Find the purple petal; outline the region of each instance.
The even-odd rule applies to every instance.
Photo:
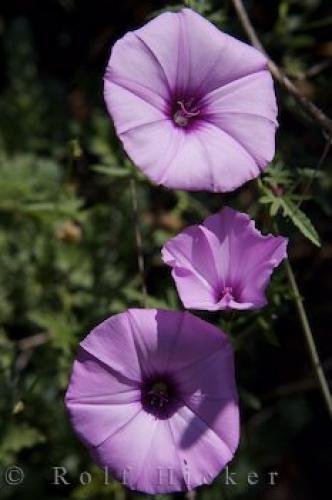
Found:
[[[220,438],[233,455],[234,454],[238,446],[240,436],[239,415],[239,410],[236,399],[220,399],[207,396],[201,396],[193,395],[193,396],[186,398],[186,404],[191,411],[211,428]]]
[[[120,137],[124,134],[140,128],[144,128],[144,126],[161,122],[166,120],[163,112],[153,105],[152,100],[146,99],[123,88],[117,84],[105,81],[105,96],[107,100],[109,112],[112,114],[117,124],[117,130],[120,136]],[[117,96],[117,100],[107,99],[107,97],[112,95],[112,94]]]
[[[182,397],[186,405],[199,417],[214,430],[232,452],[233,454],[238,444],[239,436],[239,429],[237,424],[239,420],[237,401],[238,398],[235,380],[233,352],[230,344],[227,345],[222,349],[217,350],[209,356],[192,365],[186,367],[176,374],[181,385]]]
[[[66,400],[74,402],[77,401],[90,403],[128,403],[139,400],[139,384],[118,373],[86,351],[81,346],[74,364],[70,385],[70,389],[67,393]],[[105,383],[100,382],[104,379]]]
[[[174,156],[168,154],[169,161],[163,171],[163,176],[157,181],[173,189],[195,190],[204,189],[217,192],[221,191],[225,192],[233,190],[244,182],[256,177],[260,172],[257,164],[247,150],[228,134],[211,123],[201,121],[194,133],[186,133],[180,130],[177,135],[181,140],[173,143],[171,151],[176,152]]]
[[[134,32],[138,38],[145,46],[150,53],[156,64],[163,73],[165,82],[168,87],[169,91],[175,90],[178,82],[178,70],[180,69],[181,57],[181,52],[179,43],[180,31],[180,23],[178,14],[166,12],[160,15],[148,23],[142,28]]]
[[[233,458],[233,453],[222,439],[202,418],[187,407],[183,407],[171,418],[170,423],[173,435],[175,436],[179,456],[182,462],[189,489],[192,489],[202,484],[210,484],[220,471]],[[228,425],[238,427],[238,420],[237,418],[232,422],[228,421]],[[227,425],[227,419],[224,424]]]
[[[117,373],[133,381],[139,381],[141,378],[141,370],[135,344],[132,336],[131,325],[128,318],[128,313],[123,314],[118,314],[106,320],[95,328],[81,343],[84,350]]]
[[[73,427],[80,438],[90,446],[96,446],[118,430],[122,425],[141,410],[140,399],[140,393],[138,385],[118,374],[81,348],[75,361],[69,386],[66,396],[66,404]]]
[[[225,337],[223,340],[223,347],[215,348],[215,352],[211,351],[208,355],[202,356],[190,364],[185,366],[180,370],[176,372],[181,388],[181,392],[186,402],[188,397],[212,398],[222,400],[237,400],[237,393],[235,381],[233,352],[230,344]],[[202,332],[201,337],[201,345],[209,339],[207,332]],[[219,335],[224,335],[220,331]]]
[[[181,299],[185,307],[206,310],[259,308],[266,304],[265,291],[274,268],[278,266],[286,256],[287,239],[270,235],[264,236],[258,231],[248,215],[236,211],[226,207],[219,213],[208,217],[201,226],[191,226],[165,244],[162,250],[163,261],[172,268],[172,275],[174,279]]]
[[[210,235],[205,233],[203,228],[198,226],[194,226],[186,229],[176,237],[166,243],[162,250],[162,257],[164,262],[173,268],[172,274],[177,286],[179,294],[184,297],[184,304],[187,308],[186,297],[191,296],[190,303],[193,308],[196,301],[198,305],[204,304],[207,308],[212,307],[215,303],[215,290],[218,283],[218,277],[211,247],[208,239]],[[210,233],[212,239],[213,234]]]
[[[123,38],[116,42],[112,50],[111,56],[106,70],[105,79],[106,82],[110,81],[134,93],[142,94],[146,98],[151,97],[157,100],[161,104],[168,100],[168,84],[163,69],[157,61],[151,50],[139,37],[139,31],[126,34]],[[148,29],[149,24],[145,27]]]
[[[269,235],[264,236],[255,228],[255,224],[247,214],[241,213],[226,207],[218,214],[213,215],[204,220],[204,225],[217,236],[220,242],[220,248],[228,251],[230,255],[228,272],[224,280],[234,287],[237,293],[237,298],[229,303],[228,307],[236,309],[253,308],[258,308],[266,305],[265,290],[274,268],[276,268],[286,256],[287,242],[286,238]]]
[[[276,124],[276,106],[272,80],[266,69],[266,58],[253,48],[221,32],[202,17],[188,8],[178,13],[164,13],[134,32],[128,34],[114,46],[105,76],[105,100],[124,148],[133,161],[153,182],[177,189],[225,192],[233,190],[249,180],[257,177],[274,155],[274,139]]]
[[[132,309],[107,320],[93,330],[82,343],[74,365],[65,401],[74,430],[89,449],[96,462],[132,489],[152,494],[186,490],[211,480],[231,458],[237,446],[239,427],[233,357],[231,347],[226,335],[217,328],[186,312],[140,309]],[[146,397],[156,388],[147,384],[154,383],[170,383],[171,390],[164,393],[164,401],[170,404],[165,414],[160,407],[156,414],[156,391],[150,404]]]
[[[130,321],[137,352],[140,362],[142,374],[149,376],[154,373],[172,373],[194,364],[208,357],[217,350],[224,352],[228,343],[226,335],[216,327],[187,312],[157,310],[153,309],[145,309],[143,314],[141,309],[131,309],[127,313]]]
[[[252,47],[222,32],[197,13],[189,9],[184,9],[178,14],[180,30],[179,43],[180,63],[179,70],[187,59],[188,73],[188,82],[195,90],[199,90],[205,94],[221,86],[250,74],[266,69],[267,63],[265,56]]]
[[[137,354],[140,360],[142,374],[148,376],[153,373],[157,372],[161,373],[166,371],[168,366],[170,357],[174,349],[174,346],[182,326],[183,316],[182,312],[170,311],[164,311],[153,309],[129,309],[128,315],[136,348]]]
[[[251,247],[250,256],[248,253],[248,258],[250,260],[244,270],[247,271],[247,279],[241,291],[241,301],[251,303],[257,308],[264,306],[267,302],[264,292],[268,284],[273,271],[287,255],[287,239],[282,237],[275,237],[271,235],[265,236],[264,246],[257,243]]]
[[[226,335],[218,328],[205,321],[189,313],[184,313],[177,313],[182,315],[182,323],[177,335],[169,361],[169,365],[174,373],[182,375],[182,371],[186,369],[195,370],[195,366],[198,366],[218,351],[220,359],[227,354],[230,345]],[[204,379],[205,375],[198,370],[196,373]],[[220,367],[215,373],[221,372],[223,367]],[[197,383],[197,378],[195,378],[193,383]]]
[[[118,480],[124,483],[131,489],[151,494],[181,491],[187,489],[184,476],[178,456],[177,451],[168,421],[160,421],[151,416],[141,412],[126,425],[115,435],[105,441],[93,451],[94,459],[104,467],[108,467]],[[171,469],[172,473],[170,478],[167,469]]]
[[[259,167],[263,169],[269,161],[273,159],[275,151],[275,130],[277,126],[276,117],[277,109],[274,94],[272,78],[268,71],[261,71],[230,83],[205,96],[202,101],[205,107],[205,119],[215,125],[235,139],[256,161]]]

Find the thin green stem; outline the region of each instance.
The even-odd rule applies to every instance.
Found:
[[[314,120],[318,123],[324,132],[328,137],[330,141],[332,137],[332,121],[329,116],[328,116],[309,99],[299,91],[295,84],[288,78],[282,70],[269,56],[266,52],[249,17],[246,9],[242,0],[232,0],[233,5],[242,26],[253,46],[267,56],[267,62],[272,75],[287,92],[294,97],[297,102],[307,113]]]
[[[303,191],[302,196],[297,205],[296,208],[299,209],[302,204],[312,185],[318,173],[325,161],[327,157],[332,146],[332,142],[329,138],[324,145],[324,149],[321,155],[315,168],[314,167],[314,172],[310,179],[308,181]]]
[[[294,84],[288,78],[280,68],[269,57],[264,48],[249,17],[242,0],[231,0],[235,9],[239,19],[253,46],[265,54],[267,58],[269,68],[273,76],[296,100],[302,107],[321,127],[327,136],[327,144],[318,165],[319,168],[329,152],[332,135],[332,120],[320,109],[311,101],[301,94]],[[310,356],[315,375],[320,388],[330,416],[332,419],[332,399],[328,384],[322,367],[307,316],[295,277],[289,260],[286,260],[286,270],[289,282],[294,294],[294,298],[300,321]]]
[[[311,329],[296,280],[292,267],[288,259],[286,259],[285,262],[286,273],[292,290],[298,314],[308,349],[313,369],[330,417],[332,418],[332,398],[327,380],[324,373],[319,357]]]

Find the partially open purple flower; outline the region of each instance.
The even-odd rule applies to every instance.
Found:
[[[108,319],[98,326],[83,340],[75,363],[66,397],[66,403],[74,429],[90,450],[94,459],[132,489],[149,493],[157,493],[186,490],[211,481],[231,459],[237,447],[239,438],[239,420],[232,348],[225,334],[215,327],[188,313],[147,309],[132,309]]]
[[[275,154],[276,105],[272,79],[267,68],[266,58],[255,49],[220,31],[197,13],[189,9],[185,9],[178,13],[164,13],[136,31],[128,33],[114,45],[106,71],[104,93],[107,106],[126,151],[136,165],[142,169],[154,182],[171,188],[224,192],[233,190],[249,180],[257,177]]]
[[[225,208],[220,212],[209,217],[200,225],[190,226],[174,238],[166,242],[162,250],[163,261],[172,268],[172,275],[174,279],[181,299],[185,307],[196,309],[211,310],[236,309],[255,309],[266,305],[265,291],[274,268],[286,257],[287,238],[270,235],[263,236],[255,227],[254,223],[247,214],[241,213],[229,208]]]

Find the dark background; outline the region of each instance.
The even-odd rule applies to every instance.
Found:
[[[1,1],[0,12],[0,387],[0,497],[8,499],[45,498],[101,499],[133,497],[115,482],[107,486],[69,426],[62,401],[77,344],[90,328],[106,317],[141,302],[128,177],[116,174],[111,168],[127,167],[102,100],[102,77],[112,43],[130,29],[139,27],[156,12],[166,7],[166,2],[137,0],[107,1]],[[223,474],[212,486],[199,489],[200,498],[307,500],[326,498],[331,474],[331,423],[315,381],[284,270],[279,269],[269,290],[270,305],[261,312],[247,313],[233,319],[202,315],[228,329],[237,351],[237,374],[240,392],[243,427],[241,445],[230,470],[238,472],[239,486],[225,488]],[[327,114],[331,114],[332,9],[329,0],[287,0],[271,2],[254,0],[245,4],[267,50],[306,96],[320,105]],[[250,183],[231,195],[188,194],[152,187],[147,180],[139,179],[138,186],[150,307],[181,308],[168,271],[161,263],[159,254],[162,243],[189,223],[200,221],[207,214],[227,204],[252,213],[261,228],[270,229],[265,210],[258,202],[257,185]],[[279,217],[280,230],[291,239],[290,254],[324,367],[330,381],[332,365],[331,329],[332,253],[331,155],[326,156],[302,206],[321,236],[322,248],[315,247],[286,219]],[[296,192],[303,192],[306,168],[316,169],[326,141],[319,127],[277,86],[279,106],[278,159],[292,175]],[[246,40],[230,2],[196,1],[197,6],[223,30]],[[26,472],[23,484],[10,487],[4,479],[5,468],[16,463]],[[53,466],[67,467],[70,486],[51,486]],[[91,485],[79,486],[79,473],[86,470],[94,476]],[[251,471],[260,473],[259,485],[248,487],[245,475]],[[276,487],[268,486],[268,471],[279,471]]]

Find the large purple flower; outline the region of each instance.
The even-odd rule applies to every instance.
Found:
[[[195,225],[187,228],[177,236],[166,243],[162,250],[163,261],[172,268],[172,275],[174,279],[181,299],[186,308],[209,310],[238,309],[254,309],[262,307],[266,304],[265,290],[273,270],[286,256],[287,239],[283,237],[270,235],[263,236],[255,227],[254,223],[247,214],[241,213],[229,208],[225,208],[220,212],[209,217],[200,225]]]
[[[131,488],[142,492],[153,493],[187,490],[204,483],[209,483],[232,458],[237,446],[239,437],[239,420],[232,349],[227,337],[217,328],[188,313],[142,309],[132,309],[108,319],[98,326],[83,340],[75,363],[66,397],[66,403],[74,429],[90,450],[94,459]]]
[[[264,55],[253,48],[220,31],[201,16],[188,8],[178,13],[164,13],[136,31],[128,33],[114,45],[106,71],[104,93],[107,106],[126,151],[136,165],[142,169],[155,183],[178,189],[224,192],[233,190],[249,180],[255,178],[273,157],[275,152],[276,106],[273,84]]]

